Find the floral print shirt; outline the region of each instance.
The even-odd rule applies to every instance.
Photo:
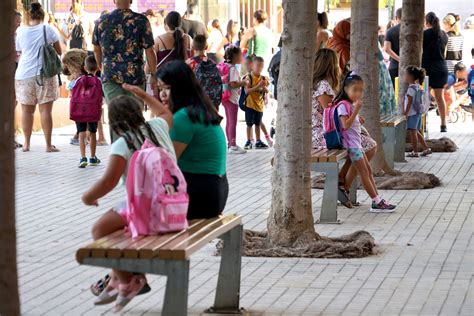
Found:
[[[126,83],[134,85],[141,85],[145,83],[144,62],[144,50],[153,47],[154,43],[152,30],[149,21],[144,15],[136,13],[130,10],[124,10],[116,9],[110,13],[102,16],[96,23],[93,36],[93,44],[101,47],[103,58],[103,70],[102,81],[112,81],[118,84]]]

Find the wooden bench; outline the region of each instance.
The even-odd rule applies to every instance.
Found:
[[[344,162],[347,157],[347,151],[343,149],[330,150],[325,149],[321,150],[312,151],[311,164],[311,170],[317,172],[322,172],[326,174],[322,204],[321,209],[320,218],[316,223],[325,224],[338,224],[342,222],[337,217],[338,189],[338,175],[340,166],[342,166],[341,162]],[[350,199],[354,204],[356,201],[357,189],[356,178],[350,189]]]
[[[380,123],[382,128],[383,140],[383,147],[387,163],[392,168],[394,168],[394,162],[405,162],[406,129],[406,117],[403,115],[382,115],[380,119]]]
[[[243,226],[241,217],[236,215],[226,215],[217,218],[192,221],[188,229],[180,232],[154,236],[140,236],[134,239],[126,235],[123,230],[117,231],[88,245],[77,250],[76,259],[79,263],[89,265],[140,273],[163,275],[167,276],[166,288],[162,315],[187,315],[187,308],[189,273],[190,256],[213,240],[220,237],[225,242],[221,254],[221,260],[214,305],[209,311],[216,312],[239,312],[242,241]]]

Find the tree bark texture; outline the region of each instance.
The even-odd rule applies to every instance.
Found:
[[[411,65],[419,67],[421,66],[422,49],[423,39],[424,15],[424,0],[403,0],[402,9],[402,16],[400,32],[400,47],[399,78],[398,104],[400,111],[403,111],[404,103],[404,97],[408,88],[403,79],[406,67]]]
[[[284,14],[284,28],[282,36],[283,43],[280,73],[278,88],[278,103],[277,120],[278,140],[275,146],[275,157],[272,178],[272,201],[270,214],[267,223],[268,233],[272,244],[283,246],[293,245],[300,240],[315,239],[314,221],[312,212],[310,168],[311,144],[311,107],[312,73],[315,51],[317,0],[283,0]]]
[[[374,0],[352,0],[351,9],[351,34],[350,41],[351,45],[350,52],[350,61],[351,69],[357,72],[364,80],[364,90],[363,105],[361,113],[366,119],[365,125],[371,136],[377,143],[377,153],[371,162],[373,170],[376,174],[387,167],[382,145],[383,141],[380,123],[379,81],[378,47],[377,40],[378,18],[378,1]]]
[[[0,50],[0,103],[0,174],[1,178],[0,185],[0,200],[2,204],[0,208],[0,316],[15,316],[20,314],[17,274],[16,249],[15,208],[15,168],[14,145],[14,83],[15,59],[14,36],[14,12],[16,5],[16,0],[1,0],[0,5],[0,34],[3,34],[2,41],[4,49]]]

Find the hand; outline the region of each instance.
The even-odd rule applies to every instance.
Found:
[[[86,192],[82,197],[82,201],[85,205],[90,206],[95,206],[97,207],[99,205],[97,200],[91,199],[89,195]]]
[[[265,80],[263,80],[258,83],[258,87],[262,88],[263,87],[266,85]]]
[[[123,89],[132,93],[142,100],[148,95],[144,90],[137,86],[132,85],[124,83],[122,86]],[[156,82],[155,80],[155,84],[156,86]]]
[[[361,124],[365,124],[365,117],[361,116],[359,116],[359,121]]]
[[[362,106],[362,101],[360,100],[356,100],[358,101],[354,102],[355,111],[359,112],[361,110]]]
[[[158,88],[157,85],[157,81],[156,76],[152,74],[151,78],[150,79],[150,86],[153,92],[154,91],[158,91],[157,88]]]

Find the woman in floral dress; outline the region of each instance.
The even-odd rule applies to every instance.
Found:
[[[323,122],[323,114],[324,110],[332,101],[335,95],[335,91],[339,85],[340,72],[337,54],[333,50],[324,48],[317,51],[314,67],[313,78],[312,109],[312,147],[317,150],[326,148],[324,137]],[[345,183],[348,188],[357,175],[355,168],[351,167],[350,160],[347,160],[339,174],[339,183],[342,196],[338,194],[339,200],[347,207],[351,208],[352,205],[348,198],[348,193],[342,187]],[[375,155],[377,144],[369,135],[361,134],[362,147],[369,160]]]

